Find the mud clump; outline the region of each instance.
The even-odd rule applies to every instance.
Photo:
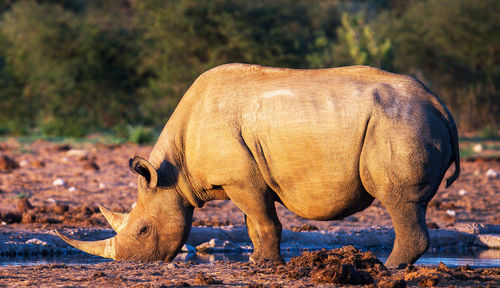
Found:
[[[417,267],[412,265],[413,269],[406,269],[404,272],[404,280],[413,285],[417,285],[420,287],[431,287],[449,285],[454,285],[458,283],[465,286],[470,287],[478,286],[479,282],[498,281],[498,270],[496,270],[494,277],[489,277],[487,270],[489,268],[471,268],[466,265],[458,267],[450,268],[441,262],[438,266],[421,266]]]
[[[195,281],[194,279],[195,284],[200,285],[213,285],[220,284],[223,282],[218,280],[217,280],[210,276],[206,275],[205,275],[202,273],[198,273],[195,277]]]
[[[418,283],[418,286],[421,287],[433,287],[437,285],[439,281],[439,278],[435,277],[424,277],[426,278],[422,278]]]
[[[403,288],[407,287],[407,282],[401,279],[397,279],[383,278],[377,283],[377,287],[392,288]]]
[[[22,215],[21,213],[13,212],[0,212],[0,220],[1,222],[5,222],[7,224],[18,223],[22,221]]]
[[[97,163],[93,160],[88,160],[83,163],[83,168],[87,170],[99,171],[100,169],[100,168]]]
[[[25,198],[20,198],[16,200],[16,206],[18,211],[21,212],[25,212],[30,210],[34,208],[30,202],[29,201],[27,197],[23,197]]]
[[[309,252],[304,252],[301,256],[292,258],[287,265],[287,277],[293,279],[299,279],[305,277],[310,277],[312,282],[319,283],[346,284],[367,284],[374,283],[377,277],[390,276],[390,273],[380,260],[372,252],[363,252],[352,246],[346,246],[338,249],[330,250],[323,249],[319,251]]]
[[[0,171],[5,172],[9,172],[20,167],[20,166],[15,160],[10,157],[6,155],[2,155],[1,157],[0,155]]]
[[[35,223],[36,219],[36,217],[33,213],[29,212],[22,214],[22,218],[21,223]]]
[[[65,204],[54,203],[54,204],[51,208],[51,209],[54,213],[58,215],[62,215],[69,210],[69,206]]]

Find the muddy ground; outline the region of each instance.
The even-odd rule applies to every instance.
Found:
[[[310,252],[290,261],[286,266],[276,267],[255,266],[237,262],[218,262],[210,264],[199,264],[187,262],[142,264],[126,262],[113,262],[89,265],[75,265],[53,264],[26,266],[0,266],[0,286],[33,286],[50,287],[83,286],[127,286],[148,287],[191,286],[283,287],[348,285],[353,284],[389,287],[420,286],[496,287],[500,285],[500,268],[482,268],[434,266],[412,266],[399,269],[388,270],[373,256],[350,247],[346,247],[341,250]],[[12,139],[0,143],[0,231],[14,239],[16,230],[44,230],[92,227],[109,228],[98,211],[97,204],[102,204],[116,211],[129,211],[136,200],[136,177],[128,170],[128,159],[136,155],[148,156],[152,146],[68,143],[64,144],[40,141],[32,143],[21,143]],[[495,157],[462,162],[462,175],[456,183],[446,190],[443,185],[430,203],[427,215],[428,226],[433,230],[448,229],[467,223],[490,224],[500,225],[500,164]],[[278,204],[278,213],[284,229],[298,231],[353,229],[391,226],[390,216],[376,199],[372,206],[362,212],[339,221],[323,222],[302,219]],[[194,226],[223,226],[244,224],[243,215],[235,205],[228,201],[212,201],[194,212]]]

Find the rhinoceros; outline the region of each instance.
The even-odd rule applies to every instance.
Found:
[[[194,208],[202,207],[207,200],[232,200],[245,214],[246,224],[254,249],[249,261],[281,263],[280,246],[282,226],[276,213],[275,202],[279,202],[303,218],[319,220],[339,219],[363,210],[377,198],[391,215],[396,236],[392,251],[385,265],[392,266],[414,262],[429,248],[429,237],[425,217],[427,205],[436,192],[449,167],[455,162],[454,173],[447,178],[447,187],[459,177],[460,166],[457,129],[451,114],[442,102],[425,86],[414,78],[364,66],[311,70],[282,69],[243,64],[228,64],[211,69],[199,76],[184,95],[162,131],[147,160],[139,157],[130,160],[130,169],[138,175],[138,200],[130,213],[115,213],[102,206],[101,211],[118,235],[101,241],[78,241],[58,233],[61,238],[71,245],[86,252],[108,258],[142,261],[172,260],[186,241],[190,232]]]

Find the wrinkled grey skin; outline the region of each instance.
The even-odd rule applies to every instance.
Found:
[[[278,201],[301,217],[318,220],[332,220],[342,218],[363,210],[376,198],[386,207],[392,218],[396,234],[393,250],[385,265],[391,266],[414,262],[429,248],[429,236],[425,221],[426,208],[451,164],[455,162],[455,172],[447,181],[448,186],[458,177],[460,168],[456,126],[448,110],[424,85],[413,78],[362,66],[316,70],[281,69],[239,64],[216,67],[200,76],[186,93],[163,130],[147,161],[137,157],[131,163],[131,170],[138,174],[139,194],[137,204],[130,214],[118,214],[102,208],[104,214],[118,234],[114,238],[93,242],[81,242],[62,236],[69,243],[85,251],[110,258],[148,261],[173,259],[188,237],[194,209],[213,199],[231,199],[245,214],[249,235],[254,245],[251,261],[283,262],[279,251],[281,228],[273,202]]]

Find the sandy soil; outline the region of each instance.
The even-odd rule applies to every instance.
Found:
[[[44,142],[20,143],[14,140],[0,142],[0,227],[9,233],[19,228],[50,230],[54,228],[87,227],[108,228],[103,217],[98,213],[97,204],[102,204],[116,211],[129,211],[136,197],[135,175],[128,170],[128,159],[136,155],[148,156],[151,146],[87,144],[75,143],[65,144]],[[401,285],[428,287],[432,285],[470,287],[500,285],[500,269],[472,269],[468,267],[449,268],[445,267],[408,267],[397,270],[386,270],[380,266],[368,268],[335,260],[325,269],[323,260],[309,263],[311,255],[303,255],[301,260],[293,261],[282,267],[259,267],[237,262],[217,262],[213,264],[176,263],[171,265],[163,263],[142,264],[125,262],[114,262],[89,265],[60,265],[12,266],[0,267],[0,286],[127,286],[148,287],[225,285],[251,287],[308,286],[361,283],[383,287],[405,287]],[[450,227],[464,223],[500,224],[500,176],[495,176],[495,172],[500,172],[500,162],[477,159],[473,162],[462,162],[462,175],[456,183],[446,190],[443,185],[429,205],[427,220],[429,227],[435,229]],[[339,221],[324,222],[304,220],[277,203],[278,214],[285,229],[296,230],[330,230],[380,226],[391,226],[390,216],[376,200],[367,210]],[[207,226],[244,225],[243,215],[236,206],[229,201],[213,201],[195,211],[194,226]],[[361,279],[360,274],[371,274],[371,283]],[[357,251],[350,251],[349,257],[364,253]]]

